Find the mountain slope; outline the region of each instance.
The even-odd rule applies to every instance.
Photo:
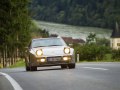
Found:
[[[108,28],[113,28],[116,21],[120,22],[120,0],[32,0],[32,2],[30,6],[30,10],[32,13],[32,17],[35,19],[39,20],[55,22],[62,23],[70,24],[74,25],[89,26],[101,27]]]

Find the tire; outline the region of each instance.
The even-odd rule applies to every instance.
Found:
[[[30,67],[28,66],[26,66],[26,71],[30,71]]]
[[[61,65],[62,70],[63,69],[67,68],[67,65],[63,64],[65,65]]]
[[[28,61],[30,60],[26,58],[28,57],[25,58],[25,59],[26,71],[30,71],[30,66]]]
[[[69,69],[74,69],[75,67],[75,63],[71,63],[73,64],[68,64]]]
[[[37,67],[35,66],[31,66],[30,69],[30,71],[37,71]]]

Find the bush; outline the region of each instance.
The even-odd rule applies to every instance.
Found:
[[[112,59],[119,61],[120,61],[120,49],[116,50],[112,50]]]
[[[89,61],[102,60],[103,60],[106,54],[110,52],[110,51],[109,47],[96,45],[97,44],[88,44],[84,45],[80,46],[80,45],[75,48],[76,54],[79,54],[79,58],[80,56],[79,60],[81,61],[85,60]]]

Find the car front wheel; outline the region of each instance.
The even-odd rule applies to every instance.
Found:
[[[26,71],[30,71],[30,67],[28,66],[26,66]]]
[[[61,65],[62,70],[63,69],[67,68],[67,65]]]
[[[69,69],[74,69],[75,67],[75,63],[71,63],[73,64],[68,64]]]
[[[37,67],[35,66],[31,66],[30,69],[32,71],[37,71]]]

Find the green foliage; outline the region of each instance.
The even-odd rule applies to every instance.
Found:
[[[45,30],[40,29],[37,24],[36,24],[33,20],[30,28],[30,32],[32,33],[32,38],[38,38],[36,37],[40,38],[38,37],[44,37],[44,38],[49,36],[49,32],[48,31],[44,29]]]
[[[63,23],[71,24],[75,25],[88,26],[92,26],[109,28],[113,28],[116,21],[120,22],[120,0],[32,0],[32,2],[29,8],[32,13],[34,19],[48,21]]]
[[[105,38],[96,38],[96,44],[98,45],[110,47],[110,40]]]
[[[15,62],[17,63],[9,67],[12,68],[21,67],[25,66],[25,62],[22,60],[17,61],[19,62]]]
[[[85,60],[90,61],[99,61],[103,60],[106,54],[110,52],[110,49],[109,48],[105,46],[101,46],[94,44],[87,44],[85,45],[80,46],[82,45],[80,45],[75,48],[76,53],[79,54],[80,59],[78,60],[83,61]]]
[[[96,43],[96,34],[94,33],[89,33],[88,37],[86,38],[86,42],[87,44]]]
[[[7,61],[8,58],[12,58],[8,60],[11,60],[13,64],[13,58],[17,56],[16,53],[18,53],[18,49],[21,53],[22,52],[24,51],[24,47],[27,45],[31,38],[30,32],[29,29],[30,31],[31,20],[29,16],[28,7],[29,0],[0,0],[0,55],[1,53],[0,59],[2,55],[3,61],[3,62]],[[4,62],[3,65],[4,67]]]
[[[120,61],[120,49],[116,50],[112,50],[112,59],[118,61]]]
[[[3,68],[3,66],[0,62],[0,68]]]
[[[12,47],[16,47],[23,48],[26,44],[27,46],[27,42],[30,40],[30,36],[29,27],[31,23],[30,16],[29,18],[27,6],[28,4],[28,0],[18,0],[20,1],[15,0],[3,1],[4,0],[0,1],[0,7],[1,5],[0,11],[1,15],[0,13],[0,31],[1,45],[4,46],[2,45],[7,45],[9,49],[10,45]]]
[[[96,38],[96,34],[92,33],[90,33],[87,38],[86,42],[87,43],[83,45],[75,44],[73,46],[74,50],[75,48],[75,53],[78,54],[79,54],[79,58],[81,58],[78,60],[82,61],[86,61],[84,60],[89,61],[113,61],[111,59],[111,55],[112,49],[110,47],[110,40],[103,38]]]

